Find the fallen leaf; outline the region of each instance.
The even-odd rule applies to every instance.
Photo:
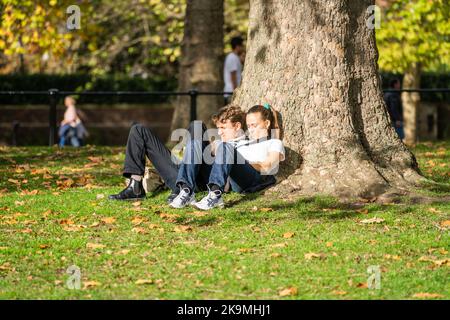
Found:
[[[367,283],[359,283],[355,286],[358,288],[368,288],[368,287]]]
[[[326,258],[325,254],[321,253],[316,253],[310,252],[312,253],[306,253],[304,256],[306,260],[312,260],[313,258],[317,258],[322,259]]]
[[[296,234],[292,232],[288,232],[283,234],[283,238],[291,238]]]
[[[100,282],[94,281],[84,281],[83,284],[83,289],[87,289],[91,287],[93,287],[100,286],[101,284]]]
[[[143,202],[137,201],[135,203],[134,201],[132,205],[135,207],[139,207],[142,203]]]
[[[40,244],[39,247],[41,249],[45,249],[50,247],[50,245],[48,244]]]
[[[137,226],[141,224],[143,224],[141,223],[145,220],[143,218],[139,217],[134,217],[131,221],[133,225]]]
[[[133,229],[132,227],[132,232],[135,232],[141,234],[146,234],[147,232],[145,228],[139,227],[134,227]]]
[[[331,292],[331,294],[336,295],[345,295],[348,293],[345,291],[341,291],[335,290]]]
[[[284,289],[280,291],[279,292],[279,296],[290,296],[297,295],[298,293],[298,289],[295,287],[292,287]]]
[[[103,194],[97,194],[96,197],[96,199],[101,199],[105,198],[105,195]]]
[[[435,298],[442,298],[443,296],[443,295],[435,293],[430,293],[420,292],[422,293],[417,293],[413,295],[413,298],[428,298],[426,299]]]
[[[116,218],[112,217],[107,217],[103,218],[100,220],[106,224],[114,224],[116,222]]]
[[[86,246],[86,248],[94,249],[98,249],[105,248],[106,246],[102,244],[94,243],[87,243]]]
[[[191,226],[175,226],[174,231],[180,233],[191,232],[193,230]]]
[[[381,223],[385,221],[383,218],[379,218],[375,217],[374,218],[366,219],[360,221],[360,223],[364,224],[368,224]]]
[[[153,284],[153,280],[147,279],[140,279],[136,281],[135,284],[138,285]]]
[[[450,228],[450,220],[444,220],[446,221],[443,221],[439,224],[443,227],[446,228]]]

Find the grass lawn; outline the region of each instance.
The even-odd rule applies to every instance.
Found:
[[[191,208],[183,210],[170,209],[165,203],[168,192],[148,196],[146,201],[134,203],[108,202],[107,196],[120,190],[125,183],[120,174],[124,157],[124,148],[93,147],[89,146],[75,150],[38,147],[14,148],[0,147],[0,298],[5,299],[397,299],[450,298],[449,202],[419,204],[407,199],[399,204],[382,204],[369,203],[343,204],[332,198],[322,197],[287,200],[272,200],[266,196],[226,194],[225,201],[234,205],[204,213]],[[450,142],[419,144],[414,150],[424,175],[445,185],[424,190],[425,195],[450,195]],[[73,265],[79,268],[81,275],[80,290],[70,290],[66,283],[70,276],[66,270]],[[380,289],[367,288],[370,265],[380,269]]]

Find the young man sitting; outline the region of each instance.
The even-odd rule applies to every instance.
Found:
[[[131,128],[127,142],[123,176],[131,179],[128,186],[118,194],[110,195],[109,200],[135,200],[144,199],[146,195],[142,182],[145,170],[145,157],[147,156],[165,183],[172,191],[167,201],[172,207],[182,207],[192,202],[191,194],[196,190],[206,190],[210,171],[212,166],[203,161],[203,155],[199,161],[192,161],[197,153],[203,152],[211,143],[205,134],[207,130],[205,125],[199,121],[194,121],[189,128],[189,135],[183,159],[179,164],[176,158],[160,139],[148,128],[139,124],[135,125]],[[245,114],[239,107],[230,105],[222,108],[213,118],[214,123],[216,124],[221,141],[233,143],[245,138],[244,134],[245,126]],[[215,148],[211,146],[211,150],[213,153]]]

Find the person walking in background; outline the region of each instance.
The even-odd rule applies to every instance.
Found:
[[[384,96],[384,100],[386,104],[388,112],[390,116],[391,122],[401,140],[405,138],[403,123],[403,109],[401,99],[400,92],[387,92]],[[395,90],[400,90],[401,88],[400,79],[395,79],[390,82],[390,89]]]
[[[234,37],[231,41],[232,50],[226,57],[224,65],[224,81],[225,85],[224,88],[224,92],[232,92],[240,85],[242,77],[242,66],[241,57],[245,50],[244,44],[244,40],[240,37]],[[231,99],[231,94],[224,94],[224,101],[225,105],[229,104]]]
[[[87,136],[87,132],[78,115],[76,107],[76,102],[74,98],[70,96],[67,96],[64,101],[65,107],[66,105],[66,110],[64,114],[64,118],[61,122],[58,134],[60,139],[59,144],[60,147],[64,147],[69,141],[71,146],[77,147],[81,146],[83,142],[83,139]]]

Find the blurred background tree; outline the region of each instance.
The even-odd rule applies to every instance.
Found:
[[[403,89],[415,89],[421,87],[421,76],[423,72],[429,72],[448,73],[450,64],[450,6],[448,0],[405,0],[387,1],[377,1],[381,9],[381,28],[376,31],[377,44],[379,49],[379,65],[382,70],[403,74]],[[417,138],[417,121],[420,98],[419,93],[404,93],[402,95],[405,125],[406,143],[415,143]]]

